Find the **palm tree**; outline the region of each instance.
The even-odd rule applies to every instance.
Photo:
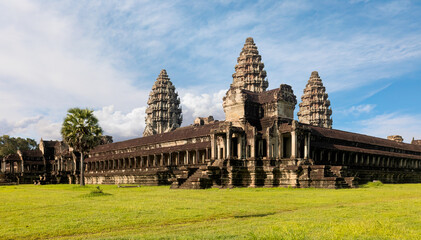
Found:
[[[80,153],[80,185],[83,186],[85,185],[84,178],[84,155],[86,154],[93,148],[99,144],[102,134],[102,129],[98,124],[98,120],[93,114],[93,110],[76,108],[68,109],[68,114],[64,120],[61,131],[62,136],[64,141],[71,147],[76,151]]]

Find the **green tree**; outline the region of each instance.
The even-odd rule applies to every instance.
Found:
[[[62,136],[64,141],[71,147],[76,151],[80,153],[80,185],[83,186],[85,185],[84,178],[84,155],[88,153],[89,151],[100,143],[102,134],[102,129],[98,124],[98,120],[93,114],[93,110],[76,108],[68,109],[68,114],[64,120],[61,131]]]
[[[7,135],[2,135],[4,136],[0,136],[0,159],[10,154],[18,153],[17,152],[17,150],[29,150],[36,149],[38,145],[37,146],[37,142],[33,139],[27,138],[26,139],[18,137],[18,138],[11,137]]]

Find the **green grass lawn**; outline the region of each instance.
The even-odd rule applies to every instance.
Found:
[[[374,186],[367,188],[333,190],[327,189],[287,189],[283,188],[261,189],[246,189],[170,190],[168,186],[157,187],[119,188],[115,186],[101,186],[105,194],[93,194],[95,186],[80,187],[73,185],[58,185],[36,186],[32,185],[0,186],[0,239],[154,239],[159,238],[176,239],[258,239],[262,238],[271,239],[421,239],[421,184],[392,185]]]

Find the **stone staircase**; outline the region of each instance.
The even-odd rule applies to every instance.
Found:
[[[172,180],[171,189],[193,189],[216,188],[228,188],[236,186],[251,187],[272,187],[276,186],[283,187],[290,187],[309,188],[307,187],[336,189],[345,188],[354,188],[359,186],[355,177],[350,177],[345,166],[317,165],[308,164],[300,165],[290,164],[278,166],[250,166],[246,167],[242,166],[231,166],[227,161],[221,160],[216,160],[210,164],[192,167],[182,167],[173,172],[175,176]]]
[[[172,182],[171,188],[174,189],[199,189],[210,188],[212,185],[212,181],[210,177],[208,175],[208,166],[200,166],[200,167],[180,169],[180,173],[175,176],[177,176],[176,180]]]

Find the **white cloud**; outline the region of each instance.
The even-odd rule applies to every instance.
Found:
[[[364,113],[366,114],[372,112],[372,110],[377,106],[374,104],[363,104],[361,105],[353,106],[347,109],[343,110],[339,110],[338,113],[341,113],[347,115],[351,114],[354,115],[359,115]]]
[[[94,111],[94,115],[98,118],[99,124],[102,128],[104,130],[104,134],[113,136],[113,140],[116,141],[131,138],[141,137],[145,126],[145,113],[146,107],[142,107],[136,108],[127,113],[120,111],[115,110],[114,106],[110,105],[102,108],[102,109]]]
[[[145,101],[144,92],[139,90],[132,86],[132,80],[130,75],[118,70],[114,66],[113,56],[104,56],[102,51],[104,43],[99,39],[93,39],[83,33],[79,24],[72,16],[61,15],[57,12],[46,6],[29,1],[9,1],[0,3],[1,12],[0,17],[0,44],[0,96],[7,95],[7,102],[13,101],[13,105],[5,104],[0,104],[0,112],[2,116],[9,112],[8,118],[15,119],[37,114],[37,111],[43,111],[45,115],[53,115],[61,110],[77,106],[83,107],[85,106],[96,107],[104,105],[114,104],[122,108],[129,106],[138,101]],[[35,99],[36,105],[31,104]]]
[[[222,99],[224,95],[225,97],[226,90],[221,90],[217,92],[211,93],[195,94],[193,89],[188,90],[190,91],[181,90],[181,102],[183,113],[183,125],[187,125],[192,124],[195,118],[200,117],[206,117],[211,115],[217,120],[224,120],[225,118],[222,106]]]
[[[417,139],[421,139],[421,126],[419,123],[419,119],[421,119],[421,115],[413,115],[394,113],[386,114],[379,115],[369,119],[363,120],[357,122],[356,131],[366,134],[379,137],[384,138],[391,135],[401,135],[404,139],[405,142],[410,142],[414,136],[416,140]]]
[[[114,105],[110,105],[94,111],[94,115],[98,118],[99,124],[102,128],[105,135],[109,135],[113,136],[114,141],[119,141],[131,138],[141,137],[145,126],[145,113],[146,107],[135,108],[126,113],[115,109]],[[0,120],[0,132],[7,135],[33,138],[33,136],[40,136],[44,139],[49,139],[56,140],[61,139],[61,133],[60,133],[62,122],[53,122],[43,116],[38,116],[21,119],[23,120],[12,122],[4,120]]]
[[[4,132],[26,134],[47,138],[57,136],[57,129],[68,108],[75,107],[87,107],[95,109],[107,134],[120,138],[136,137],[141,135],[144,122],[144,109],[151,86],[161,68],[166,68],[180,93],[184,117],[183,125],[192,124],[194,117],[213,115],[218,119],[223,119],[222,98],[231,83],[236,60],[246,37],[254,37],[265,64],[271,88],[275,88],[282,83],[291,84],[298,98],[312,70],[318,70],[329,93],[337,91],[351,91],[374,82],[401,75],[414,70],[421,59],[420,33],[415,22],[408,30],[395,33],[397,28],[411,25],[409,20],[391,22],[387,16],[389,10],[393,10],[395,2],[377,11],[383,11],[377,17],[383,18],[385,26],[389,23],[395,23],[393,30],[371,21],[365,26],[356,26],[345,22],[353,18],[358,6],[345,12],[323,14],[332,4],[325,5],[308,1],[263,2],[242,4],[223,1],[219,3],[197,2],[186,4],[178,2],[136,1],[101,2],[89,1],[65,2],[20,1],[0,1],[0,103],[0,134]],[[369,113],[375,105],[357,105],[359,101],[356,97],[350,110],[354,113]],[[35,116],[44,116],[36,123],[26,123],[32,130],[23,126],[21,130],[13,123]],[[314,9],[321,13],[314,19],[308,22],[308,16],[313,16]],[[404,9],[399,8],[399,14],[408,10],[408,2],[404,2]],[[378,7],[384,5],[370,2]],[[37,123],[41,130],[34,129]],[[340,103],[333,104],[340,109]]]
[[[1,134],[13,136],[18,136],[28,138],[34,138],[34,136],[41,136],[45,139],[52,139],[54,140],[61,139],[60,129],[62,124],[58,122],[53,122],[49,120],[42,116],[35,116],[37,117],[32,117],[21,119],[20,121],[14,122],[4,120],[0,120],[0,130]],[[38,141],[40,139],[34,139]]]

